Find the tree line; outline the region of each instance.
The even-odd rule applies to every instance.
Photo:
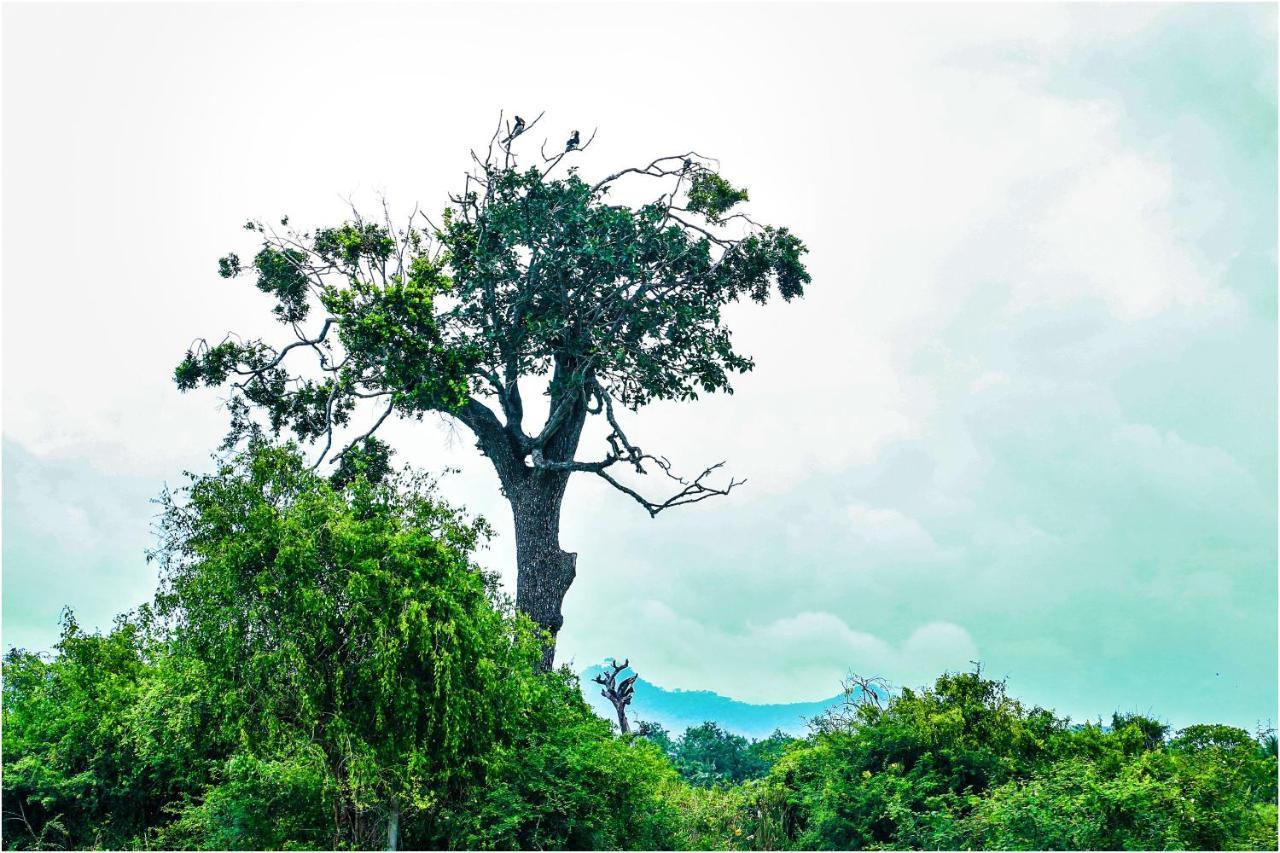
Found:
[[[296,447],[257,440],[163,500],[162,537],[155,553],[163,582],[153,602],[120,618],[107,632],[86,632],[68,611],[55,656],[10,649],[3,664],[3,833],[5,849],[371,849],[392,847],[440,849],[1255,849],[1276,842],[1276,738],[1222,725],[1197,725],[1175,733],[1154,719],[1117,715],[1109,725],[1072,723],[1044,709],[1025,706],[980,672],[944,674],[931,686],[869,701],[863,692],[813,722],[809,735],[748,741],[707,722],[676,738],[650,723],[624,735],[591,712],[571,671],[545,668],[539,629],[473,561],[489,529],[442,499],[430,479],[358,458],[329,477],[316,473]]]

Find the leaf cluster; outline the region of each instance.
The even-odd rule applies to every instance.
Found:
[[[436,222],[422,215],[396,225],[387,214],[375,222],[354,211],[350,221],[302,232],[251,220],[245,227],[260,240],[250,266],[234,252],[218,260],[220,276],[254,275],[256,287],[273,299],[272,313],[291,333],[282,344],[230,336],[217,343],[196,340],[173,371],[179,389],[230,386],[232,425],[227,447],[253,435],[290,433],[301,442],[321,441],[339,462],[392,414],[420,419],[427,411],[453,415],[476,433],[486,453],[502,466],[505,487],[524,460],[560,473],[589,470],[636,498],[652,512],[727,491],[671,475],[668,463],[633,446],[614,417],[614,404],[634,410],[656,400],[691,400],[708,393],[732,392],[731,377],[753,368],[753,360],[735,348],[723,311],[734,302],[799,298],[810,281],[803,242],[786,228],[763,225],[738,210],[749,196],[694,154],[669,157],[589,183],[576,172],[554,173],[563,155],[534,168],[517,165],[508,145],[505,158],[483,160]],[[604,472],[620,461],[643,474],[648,460],[684,487],[671,503],[647,501]],[[573,458],[585,420],[590,415],[607,416],[612,431],[598,459]],[[548,420],[538,429],[525,429],[521,382],[538,381],[550,402]],[[333,443],[366,403],[383,411],[371,428],[343,447]],[[617,194],[632,180],[658,184],[648,201],[615,204]],[[318,329],[304,330],[306,320],[323,316]]]

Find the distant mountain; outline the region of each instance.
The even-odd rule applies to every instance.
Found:
[[[839,695],[820,701],[777,704],[754,704],[743,702],[708,691],[666,690],[640,678],[636,680],[634,696],[628,715],[633,722],[643,720],[659,723],[670,731],[673,737],[682,734],[687,728],[712,720],[726,730],[754,739],[765,737],[779,729],[794,735],[805,734],[807,721],[840,702]],[[613,707],[600,693],[600,686],[590,680],[603,669],[594,665],[581,673],[583,693],[588,702],[599,715],[610,720],[616,719]]]

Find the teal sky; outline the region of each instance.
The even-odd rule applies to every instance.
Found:
[[[640,21],[622,5],[509,7],[489,26],[485,63],[466,40],[494,6],[4,7],[3,643],[47,647],[64,603],[98,626],[150,595],[151,497],[207,461],[225,422],[213,394],[178,397],[167,376],[192,337],[264,327],[266,306],[254,293],[219,282],[212,261],[242,240],[237,222],[284,213],[309,224],[342,215],[342,196],[438,207],[501,107],[534,115],[545,106],[554,129],[601,126],[586,171],[690,146],[720,156],[727,176],[750,186],[755,213],[790,225],[809,242],[814,283],[802,305],[735,311],[737,340],[760,364],[728,398],[653,408],[633,418],[634,433],[687,469],[724,458],[750,484],[728,499],[650,520],[626,499],[587,482],[570,487],[563,542],[580,555],[560,650],[580,666],[627,655],[649,682],[768,703],[826,698],[849,669],[911,685],[979,659],[1018,695],[1081,719],[1123,710],[1158,714],[1178,726],[1209,719],[1251,727],[1277,717],[1277,192],[1276,12],[1274,6],[690,6]],[[500,534],[482,559],[510,574],[509,518],[483,460],[441,424],[397,425],[401,457],[431,469],[458,465],[445,490],[494,521]],[[386,121],[350,122],[337,103]]]

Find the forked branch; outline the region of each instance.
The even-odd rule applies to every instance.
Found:
[[[706,478],[725,465],[723,461],[708,467],[690,481],[671,472],[671,463],[664,457],[643,454],[638,460],[638,465],[644,461],[652,461],[670,479],[680,485],[679,490],[664,500],[658,501],[651,500],[616,479],[603,469],[594,472],[616,489],[633,498],[653,517],[663,510],[699,502],[716,496],[726,496],[736,487],[745,484],[746,480],[738,480],[731,478],[728,484],[723,487],[716,487],[705,483]],[[641,473],[648,473],[641,467]]]

